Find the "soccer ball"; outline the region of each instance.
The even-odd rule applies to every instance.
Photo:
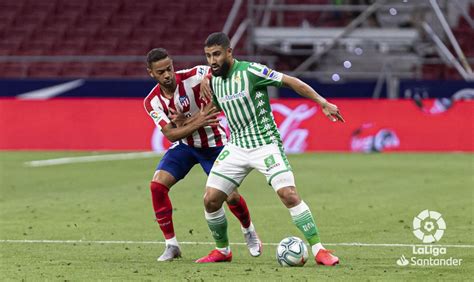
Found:
[[[278,262],[281,266],[303,266],[308,259],[308,250],[306,245],[300,238],[296,237],[287,237],[282,240],[278,245],[276,253],[276,257]]]

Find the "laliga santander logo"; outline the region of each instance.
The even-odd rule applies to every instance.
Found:
[[[413,233],[415,237],[422,241],[426,245],[412,245],[412,254],[416,256],[408,257],[402,256],[395,262],[400,266],[406,266],[410,265],[415,266],[460,266],[463,259],[452,257],[447,258],[441,256],[447,254],[447,248],[443,246],[438,246],[431,244],[440,240],[443,236],[446,229],[446,223],[439,212],[427,210],[422,210],[413,220]]]
[[[446,224],[441,214],[435,211],[423,210],[413,219],[413,234],[424,243],[432,243],[440,240],[442,237],[446,228]]]
[[[402,255],[401,258],[396,261],[399,266],[406,266],[410,263],[404,255]]]

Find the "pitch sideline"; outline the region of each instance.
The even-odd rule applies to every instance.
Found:
[[[78,163],[84,163],[104,161],[127,160],[145,158],[152,158],[162,156],[162,154],[154,152],[135,152],[133,153],[129,153],[107,154],[102,154],[87,156],[69,157],[40,160],[29,161],[23,163],[27,167],[39,167],[59,165]]]

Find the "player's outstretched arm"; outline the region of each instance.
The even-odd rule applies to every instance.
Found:
[[[171,142],[177,141],[190,135],[195,131],[204,126],[210,126],[219,124],[219,119],[216,117],[219,113],[215,111],[215,107],[211,106],[206,107],[202,106],[200,111],[187,119],[180,124],[182,125],[178,127],[174,127],[172,123],[170,123],[163,127],[162,130],[163,135]]]
[[[282,80],[283,86],[288,87],[292,89],[300,95],[314,101],[320,105],[324,114],[332,121],[337,122],[335,121],[346,122],[342,116],[339,111],[338,107],[336,105],[329,102],[308,85],[299,79],[294,77],[290,76],[284,74]]]

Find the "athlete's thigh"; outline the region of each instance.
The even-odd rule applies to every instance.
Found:
[[[169,188],[171,188],[177,181],[175,177],[168,172],[164,170],[156,170],[153,176],[152,182],[157,182],[164,185]]]
[[[223,146],[219,146],[217,147],[213,147],[202,149],[198,149],[194,150],[195,156],[206,174],[209,175],[209,174],[214,163],[223,149],[225,147]]]
[[[249,159],[249,156],[246,149],[240,148],[232,144],[227,144],[220,153],[215,162],[210,172],[206,186],[218,189],[229,195],[236,187],[238,187],[246,176],[251,170]]]
[[[293,173],[292,173],[290,164],[289,163],[286,154],[285,154],[282,146],[277,144],[269,144],[260,147],[253,152],[252,167],[256,169],[260,172],[265,175],[268,184],[272,186],[276,190],[284,187],[291,186],[295,186]]]
[[[184,178],[195,164],[197,163],[197,160],[193,154],[190,147],[184,144],[180,144],[176,146],[169,149],[165,154],[158,165],[156,170],[162,170],[167,172],[170,174],[178,181]]]

